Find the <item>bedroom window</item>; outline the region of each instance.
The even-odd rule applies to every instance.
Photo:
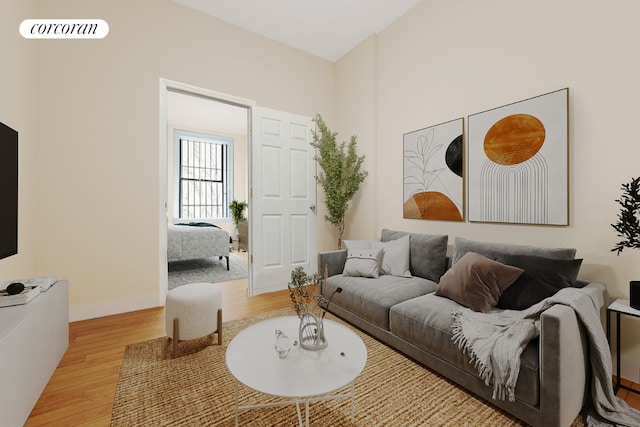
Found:
[[[229,205],[232,195],[230,194],[232,171],[232,139],[218,136],[198,134],[182,131],[176,131],[176,166],[178,179],[176,192],[178,213],[179,218],[186,219],[229,219]]]

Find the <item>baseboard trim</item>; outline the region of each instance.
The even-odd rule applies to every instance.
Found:
[[[163,306],[165,301],[156,294],[149,294],[142,296],[117,300],[112,300],[107,302],[101,303],[78,306],[70,306],[69,311],[69,321],[71,322],[90,319],[118,314]]]

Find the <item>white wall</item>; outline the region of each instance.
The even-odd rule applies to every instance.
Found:
[[[375,174],[374,189],[359,199],[359,205],[376,211],[375,236],[383,227],[427,233],[448,234],[451,240],[456,236],[496,242],[576,247],[584,261],[580,277],[607,284],[611,296],[629,298],[628,281],[640,278],[640,252],[627,251],[618,257],[610,251],[617,239],[610,224],[616,221],[620,185],[639,175],[640,146],[636,137],[639,94],[640,57],[634,54],[640,35],[640,28],[635,21],[640,12],[640,2],[623,0],[612,3],[579,0],[523,2],[505,0],[473,1],[425,0],[376,37],[375,54],[359,58],[361,51],[356,49],[338,63],[368,71],[371,56],[375,57],[375,129],[365,131],[376,135],[374,147],[362,147],[367,152],[375,151]],[[569,86],[570,126],[570,226],[551,227],[408,220],[402,219],[402,137],[404,133],[493,108]],[[636,333],[638,324],[625,318],[623,325],[623,357],[637,361],[633,378],[637,378],[640,343]],[[354,110],[360,106],[360,97],[342,94],[338,111]],[[347,231],[352,238],[362,238],[364,230],[355,227]],[[352,131],[347,123],[342,126],[343,132],[352,133],[363,122],[356,119]],[[337,73],[337,86],[352,80]],[[366,138],[360,144],[370,144]]]
[[[0,121],[19,132],[19,229],[18,254],[0,261],[0,283],[11,280],[32,277],[36,262],[37,229],[36,216],[36,197],[37,177],[41,174],[36,165],[38,156],[36,142],[37,123],[35,119],[37,101],[34,84],[36,65],[36,47],[33,42],[22,38],[18,31],[18,26],[21,21],[34,15],[34,1],[24,0],[1,5],[0,21]]]
[[[354,198],[349,205],[345,220],[345,233],[354,238],[368,238],[376,233],[376,228],[378,211],[374,208],[377,202],[376,184],[379,178],[376,168],[377,161],[376,96],[377,91],[376,82],[377,73],[376,60],[376,36],[372,35],[353,50],[336,64],[336,126],[328,125],[332,130],[339,132],[339,141],[349,141],[352,134],[357,136],[357,150],[359,155],[364,155],[363,169],[367,171],[368,175]],[[336,248],[337,234],[334,226],[331,230],[333,237],[330,248]]]
[[[37,16],[45,18],[101,18],[110,25],[109,35],[103,40],[35,40],[37,52],[35,84],[37,92],[38,120],[37,167],[41,176],[36,193],[39,229],[37,250],[38,264],[31,275],[44,274],[68,278],[70,283],[70,315],[72,320],[122,312],[157,305],[160,299],[159,272],[161,267],[159,214],[164,202],[160,200],[159,105],[159,83],[161,78],[253,100],[261,106],[312,116],[318,111],[333,116],[333,64],[214,19],[167,0],[49,0],[37,2]]]

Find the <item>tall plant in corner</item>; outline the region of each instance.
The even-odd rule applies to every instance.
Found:
[[[316,150],[315,159],[322,170],[317,174],[316,179],[323,189],[325,196],[325,202],[328,213],[324,217],[326,221],[338,228],[338,248],[342,250],[342,238],[345,228],[345,216],[350,202],[357,192],[361,183],[365,180],[368,173],[362,170],[362,166],[365,156],[358,156],[356,150],[357,140],[356,136],[352,136],[348,144],[345,140],[339,145],[336,141],[337,133],[331,131],[318,113],[313,120],[317,127],[313,132],[313,140],[311,144]]]

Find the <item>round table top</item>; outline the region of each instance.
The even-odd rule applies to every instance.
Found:
[[[280,359],[276,353],[274,346],[276,337],[275,330],[281,330],[289,337],[292,343],[298,339],[299,318],[295,315],[268,319],[249,326],[234,337],[226,350],[226,362],[229,370],[236,379],[247,386],[262,393],[289,398],[303,398],[317,396],[335,391],[351,383],[360,373],[366,364],[367,350],[361,338],[354,332],[342,324],[326,319],[323,323],[328,346],[320,350],[303,350],[299,343],[292,347],[286,358]]]

